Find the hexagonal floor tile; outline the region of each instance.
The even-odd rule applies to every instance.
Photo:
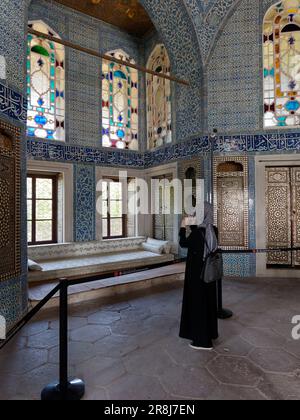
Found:
[[[111,334],[111,332],[109,328],[103,326],[95,325],[88,325],[74,330],[70,333],[70,337],[72,341],[86,342],[90,343],[94,343],[101,339],[102,338]]]
[[[164,368],[160,376],[160,381],[168,393],[174,396],[183,397],[191,399],[204,399],[211,395],[218,385],[217,381],[212,377],[206,369],[178,366]]]
[[[298,370],[300,371],[300,360],[294,356],[281,349],[256,349],[249,355],[250,359],[266,371],[277,373],[287,373],[287,374],[295,372]]]
[[[208,369],[214,376],[219,381],[224,384],[237,385],[250,386],[255,387],[264,376],[263,372],[251,362],[245,358],[225,356],[219,356],[208,364]]]
[[[253,328],[248,328],[244,329],[241,329],[241,337],[255,347],[260,348],[283,348],[286,342],[286,339],[278,334],[277,334],[269,329]]]
[[[76,374],[85,381],[86,384],[90,387],[102,387],[110,384],[120,377],[126,373],[125,369],[122,363],[118,360],[97,355],[83,363],[76,366]]]
[[[218,340],[215,344],[215,351],[219,353],[224,354],[238,356],[247,356],[253,348],[253,345],[244,340],[240,337],[233,337],[232,339],[226,340],[223,341],[222,339]]]
[[[165,351],[159,346],[154,345],[146,348],[135,351],[124,358],[124,362],[127,372],[139,375],[146,375],[153,376],[157,375],[161,373],[165,367],[174,365],[171,359]]]
[[[68,317],[68,330],[71,331],[73,330],[84,326],[87,325],[87,318],[83,317]],[[59,321],[60,320],[55,320],[50,322],[50,328],[56,330],[58,330],[60,326]]]
[[[134,337],[124,336],[110,335],[100,340],[94,344],[95,351],[97,355],[101,355],[116,358],[120,358],[129,353],[137,349],[139,345],[137,341]]]
[[[145,331],[145,329],[143,321],[139,320],[134,320],[120,319],[122,320],[118,321],[112,325],[111,324],[111,329],[114,334],[120,335],[131,336],[135,336]],[[149,332],[150,334],[150,329]]]
[[[28,337],[28,341],[27,343],[28,347],[32,348],[49,349],[58,345],[59,341],[59,336],[58,331],[54,330],[48,330],[41,333]]]
[[[69,360],[69,364],[75,364],[81,363],[95,356],[95,350],[94,345],[90,343],[76,342],[69,342],[68,354]],[[49,362],[55,364],[59,363],[59,346],[52,348],[49,352]]]
[[[300,379],[299,375],[295,375],[275,374],[266,374],[265,378],[261,382],[257,388],[270,400],[276,401],[277,400],[291,400],[295,399],[299,401],[300,399]]]
[[[88,323],[91,324],[109,325],[121,319],[121,315],[117,312],[109,311],[100,311],[88,317]]]
[[[29,349],[25,348],[14,353],[10,353],[6,352],[0,354],[0,374],[23,374],[32,370],[46,363],[48,356],[48,352],[45,350]]]
[[[253,388],[248,388],[239,386],[221,385],[216,388],[216,389],[208,398],[208,400],[221,401],[264,401],[268,399],[258,390]]]
[[[107,391],[103,388],[91,388],[87,385],[86,387],[85,394],[82,400],[85,401],[103,401],[108,399]]]
[[[41,391],[49,384],[57,381],[59,377],[59,366],[52,364],[48,363],[41,366],[31,371],[19,378],[18,385],[18,393],[28,397],[29,395],[32,400],[41,400]]]
[[[142,321],[149,317],[151,314],[147,306],[144,308],[139,309],[133,308],[131,307],[125,310],[120,313],[122,320],[131,321]]]
[[[26,325],[22,331],[21,332],[21,336],[29,337],[29,336],[33,335],[38,334],[49,329],[49,322],[47,321],[35,321],[37,322],[32,322]]]
[[[166,333],[176,325],[178,324],[178,319],[170,317],[158,315],[152,315],[144,321],[144,324],[146,328],[150,328],[152,330],[159,329],[165,331]]]
[[[188,340],[183,340],[178,337],[174,336],[170,336],[158,343],[167,353],[175,363],[182,366],[201,367],[205,367],[208,362],[214,359],[218,355],[213,351],[209,352],[203,351],[197,351],[190,348]]]
[[[167,400],[168,396],[167,394],[158,380],[158,379],[150,377],[127,374],[117,380],[111,385],[107,389],[110,400],[131,400],[135,401],[142,400]]]

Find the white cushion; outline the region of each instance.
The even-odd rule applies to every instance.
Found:
[[[170,254],[171,250],[171,243],[168,241],[157,240],[152,238],[149,238],[148,237],[147,242],[150,245],[159,246],[163,246],[163,252],[166,254]]]
[[[142,246],[145,251],[148,251],[159,255],[163,254],[164,250],[164,246],[162,245],[156,245],[147,243],[143,243]]]
[[[43,269],[39,264],[32,260],[28,259],[28,267],[29,271],[43,271]]]

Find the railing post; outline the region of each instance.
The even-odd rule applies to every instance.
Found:
[[[47,401],[70,400],[74,401],[79,400],[84,396],[85,390],[85,385],[83,381],[79,379],[75,379],[69,382],[68,375],[68,279],[60,279],[60,298],[59,317],[60,321],[59,332],[59,381],[48,385],[42,392],[41,399]]]
[[[61,287],[60,290],[60,303],[59,314],[60,318],[59,325],[59,333],[60,339],[59,351],[60,367],[59,365],[60,373],[60,385],[61,399],[66,401],[68,390],[68,285],[66,280],[62,279],[60,282]]]

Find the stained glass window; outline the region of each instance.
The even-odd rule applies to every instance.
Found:
[[[27,61],[27,89],[28,105],[27,128],[27,135],[30,137],[35,137],[53,140],[65,141],[65,58],[64,47],[47,40],[40,39],[33,35],[28,34]],[[47,25],[39,21],[28,24],[30,28],[43,33],[58,37]]]
[[[270,8],[265,17],[263,30],[264,82],[264,123],[265,127],[300,127],[300,0],[283,0]]]
[[[147,118],[148,144],[150,149],[152,149],[172,142],[171,109],[171,84],[169,80],[162,78],[147,74]],[[155,72],[160,73],[170,74],[170,62],[167,51],[163,45],[157,45],[149,59],[147,67]]]
[[[138,150],[138,71],[127,66],[109,62],[104,60],[102,67],[102,143],[103,147],[108,147],[122,149]],[[115,58],[132,63],[135,61],[122,51],[115,51],[107,54]]]

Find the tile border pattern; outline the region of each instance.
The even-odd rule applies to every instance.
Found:
[[[210,149],[209,141],[207,136],[200,136],[187,141],[175,144],[150,152],[142,153],[122,151],[108,151],[98,148],[75,146],[35,139],[27,139],[27,156],[31,159],[51,161],[62,161],[72,163],[78,163],[124,167],[133,167],[141,169],[157,166],[174,161],[196,157],[209,153]],[[300,154],[300,132],[285,132],[279,133],[277,132],[272,134],[234,135],[219,136],[216,142],[214,150],[216,154],[239,153],[245,154],[254,153],[281,153],[293,151]]]

